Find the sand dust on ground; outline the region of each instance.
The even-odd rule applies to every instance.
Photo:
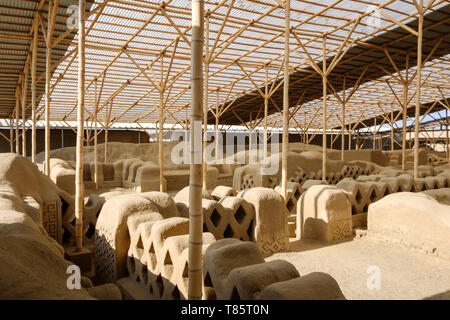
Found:
[[[326,272],[336,279],[347,299],[450,299],[450,261],[439,258],[413,249],[409,249],[401,245],[384,242],[366,237],[363,237],[337,243],[327,244],[315,241],[291,239],[288,252],[277,253],[265,259],[268,261],[278,259],[284,259],[295,265],[302,276],[312,272]],[[379,289],[373,288],[377,284],[373,277],[379,271]]]

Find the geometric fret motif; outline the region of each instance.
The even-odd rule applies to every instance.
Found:
[[[62,243],[62,215],[61,210],[62,208],[61,201],[58,196],[54,201],[45,202],[42,207],[43,208],[42,213],[42,220],[43,226],[47,233],[59,243]]]

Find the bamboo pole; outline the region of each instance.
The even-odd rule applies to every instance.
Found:
[[[217,107],[216,107],[215,126],[215,157],[216,163],[219,163],[219,129],[218,131],[219,123],[219,116],[218,112],[219,100],[219,89],[217,89],[216,92],[216,103]]]
[[[37,107],[36,84],[37,60],[38,38],[38,28],[37,23],[34,26],[34,30],[32,50],[32,59],[31,82],[31,87],[32,109],[32,127],[31,148],[31,152],[32,162],[36,164],[36,111]]]
[[[203,97],[204,88],[203,83],[203,56],[204,34],[204,0],[192,0],[192,29],[191,52],[191,116],[190,121],[191,133],[191,145],[189,201],[189,241],[188,298],[192,300],[200,300],[202,297],[202,249],[203,215],[201,193],[202,195],[202,165],[197,163],[196,153],[202,154],[201,145],[201,141],[195,141],[201,139],[201,126],[196,126],[196,123],[202,121]],[[196,132],[199,128],[200,132]]]
[[[264,127],[263,148],[263,159],[266,159],[268,150],[267,146],[268,140],[268,131],[267,133],[268,125],[268,102],[269,98],[268,79],[268,64],[266,64],[265,69],[265,81],[264,110]]]
[[[419,124],[421,101],[420,102],[421,95],[422,75],[421,77],[422,69],[422,51],[423,29],[423,17],[424,13],[423,4],[423,0],[420,0],[419,9],[418,7],[419,14],[418,29],[417,52],[417,74],[416,78],[417,84],[416,95],[415,118],[415,125],[414,130],[415,134],[414,139],[414,179],[417,179],[419,176]]]
[[[13,153],[14,151],[14,139],[13,122],[13,115],[11,115],[10,122],[10,133],[9,138],[10,148],[10,152]]]
[[[209,93],[209,61],[210,57],[209,48],[209,22],[210,16],[207,10],[205,17],[205,52],[204,65],[205,63],[204,94],[203,119],[203,153],[202,172],[203,170],[202,178],[202,182],[203,190],[207,190],[207,157],[206,152],[207,148],[208,136],[207,126],[208,122]]]
[[[351,124],[349,124],[349,137],[348,141],[349,140],[348,148],[349,152],[351,150],[352,140]]]
[[[341,161],[344,161],[345,140],[345,115],[346,99],[345,95],[346,89],[346,78],[344,75],[343,82],[343,92],[342,109],[342,117],[341,136]]]
[[[16,148],[15,152],[18,154],[20,154],[20,145],[19,126],[19,103],[20,103],[19,99],[19,95],[18,86],[16,89],[16,95],[15,114],[15,130],[16,144]]]
[[[408,84],[407,82],[403,82],[403,92],[402,119],[402,127],[403,125],[402,132],[402,171],[406,171],[406,142],[407,138],[406,136],[407,130],[406,126],[407,122],[407,114],[408,94]]]
[[[24,80],[22,84],[22,100],[21,98],[22,106],[22,154],[25,158],[27,156],[26,141],[26,110],[28,79],[28,66],[25,66],[25,73]]]
[[[284,51],[283,90],[283,124],[282,157],[282,179],[281,184],[283,197],[286,199],[287,195],[287,156],[288,150],[289,128],[289,70],[290,30],[290,0],[285,0],[285,18]]]
[[[394,151],[394,120],[393,111],[392,104],[391,106],[391,151]]]
[[[323,97],[323,118],[322,151],[322,180],[326,180],[327,158],[327,77],[326,54],[326,37],[324,34],[322,40],[323,50],[322,73]]]
[[[249,132],[249,137],[248,154],[248,158],[250,164],[253,160],[253,151],[252,153],[253,145],[253,137],[252,116],[252,112],[250,112],[249,117],[249,121],[250,123],[248,128]]]
[[[360,150],[360,135],[359,130],[358,128],[357,133],[356,146],[356,150]]]
[[[449,122],[447,114],[448,109],[447,111],[446,109],[446,151],[447,155],[448,163],[450,163],[450,157],[449,140]]]
[[[108,153],[108,125],[106,125],[104,132],[104,163],[107,163]]]
[[[48,27],[46,39],[46,53],[45,92],[45,154],[45,165],[44,172],[50,177],[50,90],[51,72],[52,68],[51,59],[52,54],[51,39],[49,38],[50,32],[51,17],[51,13],[53,8],[53,4],[51,0],[49,0],[48,11]]]
[[[95,98],[96,100],[94,114],[94,173],[95,189],[98,190],[98,147],[97,130],[97,126],[98,106],[98,100],[99,100],[97,88],[97,80],[95,83]]]
[[[76,155],[76,184],[75,197],[76,237],[76,251],[80,251],[83,246],[83,218],[84,200],[83,167],[83,163],[84,123],[84,111],[85,89],[85,0],[79,0],[78,28],[78,98],[77,121],[77,132]]]
[[[159,173],[160,187],[160,192],[164,192],[164,154],[163,141],[164,133],[163,135],[164,127],[164,90],[163,85],[164,87],[163,81],[164,55],[161,55],[160,60],[161,58],[161,77],[159,95],[159,133],[158,143],[159,149],[159,163],[160,169]]]
[[[376,131],[375,133],[377,124],[376,121],[376,116],[374,119],[374,127],[373,140],[373,144],[372,149],[375,150],[376,148]]]
[[[105,130],[104,137],[104,163],[107,163],[108,155],[108,142],[109,138],[108,134],[110,123],[110,117],[112,109],[113,104],[113,100],[112,99],[110,103],[110,107],[109,112],[107,106],[105,109],[105,125],[104,132]]]

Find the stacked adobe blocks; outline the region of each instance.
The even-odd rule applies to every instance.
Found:
[[[255,187],[275,188],[281,180],[281,163],[277,163],[277,154],[270,157],[278,165],[276,174],[265,171],[266,165],[262,164],[249,164],[238,168],[234,171],[233,188],[239,191]],[[297,183],[302,186],[307,180],[322,179],[322,171],[321,167],[322,157],[320,152],[314,152],[310,151],[300,153],[292,152],[288,152],[288,170],[287,174],[289,182]],[[329,184],[335,184],[345,178],[351,178],[356,179],[361,175],[368,175],[379,171],[383,168],[371,162],[363,161],[346,161],[334,160],[328,159],[327,173],[324,179]]]
[[[379,200],[389,194],[400,192],[419,192],[429,190],[444,188],[450,186],[450,175],[447,171],[442,172],[435,176],[430,176],[423,178],[418,178],[414,179],[411,175],[398,172],[393,172],[387,171],[385,175],[383,171],[380,174],[368,176],[360,176],[356,181],[351,179],[344,179],[335,186],[343,189],[348,193],[352,206],[352,214],[366,213],[370,204]]]
[[[291,299],[345,299],[336,281],[328,275],[315,273],[301,277],[296,268],[289,262],[282,260],[274,260],[266,263],[256,244],[235,239],[224,239],[212,243],[205,252],[204,261],[204,286],[214,293],[216,299],[237,300],[276,299],[286,300]]]
[[[126,274],[126,258],[130,244],[130,238],[127,220],[129,216],[141,216],[140,221],[151,221],[178,216],[178,212],[174,200],[164,193],[152,192],[139,194],[125,194],[114,197],[105,202],[97,221],[95,235],[95,257],[97,273],[103,280],[110,281],[115,281]]]
[[[288,233],[290,237],[295,237],[296,220],[297,204],[300,197],[303,192],[302,186],[298,183],[292,182],[287,182],[287,189],[285,201],[285,204],[288,211]],[[274,190],[282,195],[281,186],[277,186]]]
[[[128,278],[134,282],[137,282],[143,291],[146,292],[150,299],[158,299],[173,300],[186,299],[188,292],[188,256],[189,234],[189,219],[178,217],[154,221],[150,221],[141,223],[131,231],[131,237],[132,241],[128,251],[127,262]],[[208,245],[216,240],[211,233],[203,233],[203,251],[205,251]],[[135,224],[134,216],[128,218],[129,224]],[[118,283],[123,283],[126,287],[126,280],[123,280]]]
[[[350,178],[345,178],[334,187],[317,185],[310,187],[302,194],[297,207],[297,236],[327,241],[331,241],[348,237],[352,235],[352,226],[365,226],[367,222],[367,213],[372,204],[378,203],[382,199],[391,194],[407,192],[435,191],[439,194],[446,194],[450,192],[447,188],[450,184],[450,172],[446,169],[437,175],[414,179],[412,176],[393,170],[388,170],[376,175],[367,176],[362,175],[356,181]]]

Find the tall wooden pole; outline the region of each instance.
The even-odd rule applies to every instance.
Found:
[[[283,129],[282,152],[282,179],[281,184],[282,190],[282,194],[286,200],[287,194],[287,160],[289,132],[289,69],[290,31],[290,0],[285,0],[285,26],[284,53],[283,90]]]
[[[249,163],[252,163],[253,159],[253,151],[252,153],[253,145],[253,129],[252,124],[253,126],[252,117],[252,112],[250,112],[249,115],[250,122],[249,129],[249,140],[248,155]]]
[[[10,148],[10,152],[13,153],[14,151],[14,145],[13,143],[14,139],[13,122],[13,113],[10,118],[10,131],[9,138]]]
[[[164,192],[164,150],[163,146],[164,128],[164,93],[163,82],[164,76],[163,78],[164,66],[164,54],[162,54],[160,60],[161,58],[161,69],[160,80],[161,78],[160,85],[161,87],[159,93],[159,135],[158,144],[159,148],[159,152],[160,180],[160,192]]]
[[[348,141],[349,140],[348,148],[349,152],[351,150],[352,142],[352,135],[351,131],[352,132],[351,128],[351,124],[349,124],[349,137]]]
[[[341,161],[344,161],[345,140],[345,114],[346,100],[347,100],[345,95],[346,91],[346,78],[344,75],[343,82],[343,91],[342,110],[342,118],[341,137]]]
[[[269,97],[268,82],[268,64],[266,64],[265,69],[265,85],[264,106],[264,123],[263,152],[263,159],[266,159],[268,150],[267,146],[268,140],[268,101]]]
[[[25,73],[24,80],[22,84],[22,101],[21,99],[22,105],[22,154],[25,158],[27,156],[26,143],[26,109],[28,82],[28,64],[25,68]]]
[[[417,84],[416,95],[415,118],[415,126],[414,130],[415,134],[414,139],[414,177],[416,180],[419,176],[419,123],[420,119],[421,95],[421,84],[422,76],[421,78],[422,66],[422,49],[423,27],[423,17],[424,13],[423,4],[423,0],[420,0],[419,8],[419,22],[418,29],[417,52]]]
[[[394,121],[393,108],[391,104],[391,114],[390,112],[391,120],[391,151],[395,150],[394,149]]]
[[[187,115],[185,124],[184,141],[184,158],[185,164],[188,164],[190,159],[188,154],[189,146],[189,137],[188,139],[189,131],[189,120]],[[187,111],[187,108],[186,109]]]
[[[448,163],[450,163],[450,158],[449,141],[449,122],[447,112],[448,111],[446,108],[446,151],[447,155]]]
[[[104,145],[104,163],[107,163],[108,155],[108,138],[109,140],[108,134],[110,122],[110,118],[113,104],[113,100],[112,99],[110,103],[110,107],[109,112],[107,106],[105,109],[105,122]]]
[[[79,251],[83,248],[83,216],[84,202],[83,163],[84,124],[84,111],[85,89],[85,0],[79,0],[78,33],[78,98],[77,121],[77,132],[76,155],[76,184],[75,197],[76,237],[76,250]]]
[[[358,131],[356,133],[356,150],[359,150],[359,128]]]
[[[108,155],[108,124],[106,124],[104,132],[104,163],[107,163]]]
[[[322,148],[322,180],[326,180],[327,158],[327,77],[326,54],[326,37],[324,34],[322,40],[323,44],[323,60],[322,64],[323,96],[323,130],[322,141],[323,139]]]
[[[39,24],[35,23],[34,28],[33,42],[32,49],[32,59],[31,82],[31,87],[32,109],[32,127],[31,148],[31,152],[32,162],[36,164],[36,110],[37,106],[36,87],[36,74],[37,66],[38,32],[38,25]]]
[[[219,89],[217,89],[216,92],[216,108],[215,127],[215,155],[216,163],[218,163],[219,159],[219,132],[218,128],[219,124],[219,116],[218,112],[219,102]]]
[[[188,287],[188,298],[191,300],[200,300],[202,297],[202,246],[203,242],[202,235],[203,230],[202,189],[202,163],[194,160],[199,160],[195,153],[202,155],[201,128],[204,89],[203,82],[203,56],[204,34],[204,0],[192,0],[192,29],[191,52],[191,105],[190,126],[191,142],[189,201],[189,267],[188,274],[189,278]]]
[[[52,61],[51,58],[52,54],[52,50],[50,34],[50,29],[53,6],[52,0],[49,0],[48,13],[48,26],[46,46],[46,68],[45,91],[45,145],[45,165],[44,172],[50,177],[50,92],[51,70]]]
[[[18,154],[20,154],[20,145],[19,126],[19,106],[20,100],[19,91],[19,87],[17,87],[16,90],[16,95],[15,114],[15,130],[16,144],[16,148],[15,152]]]
[[[95,99],[94,121],[94,171],[95,189],[98,190],[98,149],[97,130],[98,110],[98,102],[99,100],[97,86],[97,81],[95,81]]]
[[[377,127],[376,116],[374,119],[374,125],[373,140],[373,145],[372,149],[375,150],[376,148],[376,125]]]
[[[204,95],[203,118],[203,159],[202,168],[203,172],[202,177],[202,181],[203,189],[206,190],[207,188],[207,157],[206,152],[207,148],[208,136],[207,126],[208,120],[209,93],[209,32],[209,13],[207,12],[205,19],[205,57],[204,61],[205,67],[204,90]]]
[[[406,142],[407,138],[406,135],[407,127],[406,129],[407,121],[407,114],[408,94],[408,83],[404,81],[403,86],[403,92],[402,121],[402,171],[406,171]]]

